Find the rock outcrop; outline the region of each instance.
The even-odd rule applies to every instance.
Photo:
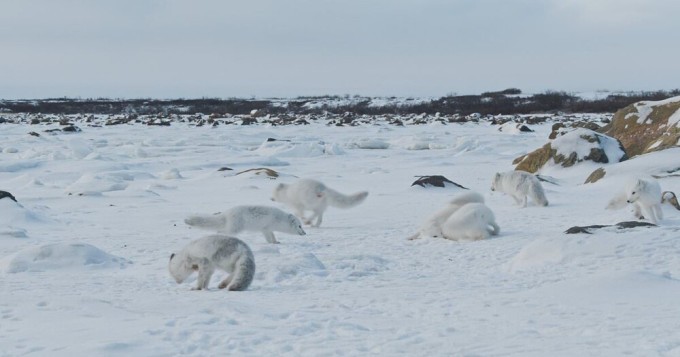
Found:
[[[609,124],[597,131],[615,138],[621,142],[627,153],[631,157],[672,147],[679,146],[680,134],[680,96],[658,101],[644,101],[635,103],[617,111]]]
[[[518,157],[512,163],[516,165],[515,169],[535,173],[548,163],[558,164],[564,167],[569,167],[583,161],[591,161],[599,163],[614,163],[626,160],[628,157],[621,143],[617,140],[611,137],[601,134],[589,129],[581,128],[576,129],[556,138],[542,147],[528,154]]]

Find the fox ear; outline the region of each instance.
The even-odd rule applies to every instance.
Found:
[[[171,260],[174,258],[175,254],[176,253],[172,253],[170,257],[170,261]]]

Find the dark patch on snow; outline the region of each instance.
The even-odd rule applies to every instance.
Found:
[[[467,188],[450,180],[445,177],[441,175],[433,175],[429,176],[415,176],[420,178],[412,183],[411,186],[418,185],[422,187],[434,186],[435,187],[445,187],[447,183],[451,184],[464,189],[468,189]]]
[[[577,234],[579,233],[592,234],[591,230],[594,230],[606,227],[611,227],[612,225],[591,225],[589,226],[575,226],[570,228],[565,231],[566,234]],[[634,221],[623,221],[625,222],[620,222],[614,225],[617,229],[626,229],[640,227],[651,227],[657,225],[650,223],[646,222]]]
[[[0,199],[7,198],[8,198],[14,201],[15,202],[17,202],[16,198],[10,193],[6,191],[0,190]]]

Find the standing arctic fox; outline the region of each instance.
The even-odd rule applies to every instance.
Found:
[[[628,204],[632,204],[635,217],[639,219],[646,218],[651,222],[655,224],[663,218],[663,213],[661,208],[661,204],[663,199],[661,189],[659,183],[655,180],[651,178],[638,178],[627,183],[623,191],[613,198],[606,207],[608,209],[617,209],[622,208]]]
[[[187,279],[194,271],[198,272],[197,286],[193,290],[207,290],[212,275],[217,268],[223,270],[230,274],[218,285],[218,289],[234,290],[238,291],[247,289],[255,276],[255,263],[253,254],[249,247],[242,241],[236,238],[223,235],[211,235],[193,241],[176,254],[170,255],[169,272],[178,284]]]
[[[464,240],[480,240],[488,238],[491,235],[498,235],[500,232],[500,227],[496,224],[494,215],[490,208],[482,203],[470,203],[464,205],[450,215],[446,221],[442,223],[441,228],[442,234],[444,238],[457,241]]]
[[[443,208],[436,212],[426,219],[416,234],[415,234],[407,239],[412,240],[422,237],[442,237],[442,231],[441,226],[452,214],[463,206],[469,203],[484,203],[484,197],[479,193],[470,191],[466,191],[457,195]]]
[[[323,215],[328,206],[343,208],[351,208],[361,203],[368,196],[368,192],[364,191],[350,195],[346,195],[338,192],[326,186],[322,183],[318,181],[310,179],[301,179],[291,184],[280,184],[274,189],[272,200],[280,202],[285,204],[293,209],[298,217],[302,219],[304,223],[317,227],[322,223]],[[311,217],[305,219],[304,210],[311,210],[313,213]],[[313,219],[317,219],[315,223],[311,223]]]
[[[235,234],[244,231],[257,231],[261,232],[269,243],[278,243],[273,233],[275,231],[300,235],[306,235],[306,234],[299,219],[293,215],[274,207],[264,206],[236,206],[224,212],[211,215],[199,215],[191,216],[185,219],[185,223],[188,225],[229,234]]]
[[[548,206],[548,201],[545,195],[542,185],[535,175],[524,171],[513,170],[501,173],[496,173],[493,179],[491,187],[491,191],[497,191],[509,194],[514,199],[516,203],[522,207],[527,207],[527,196],[531,198],[537,205],[544,206]]]

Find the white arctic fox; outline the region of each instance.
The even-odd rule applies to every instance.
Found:
[[[299,219],[292,214],[283,211],[277,208],[268,206],[236,206],[224,212],[211,215],[199,215],[191,216],[185,219],[185,223],[188,225],[229,234],[235,234],[244,231],[256,231],[261,232],[269,243],[278,243],[273,233],[275,231],[300,235],[306,235],[306,234]]]
[[[661,207],[662,199],[662,194],[660,186],[658,182],[651,178],[637,178],[627,183],[623,192],[621,192],[612,199],[610,201],[606,208],[609,209],[617,209],[622,208],[629,204],[633,204],[633,212],[636,218],[640,219],[645,218],[655,224],[664,217]]]
[[[207,290],[212,275],[216,269],[221,269],[230,274],[218,285],[219,289],[236,290],[246,290],[252,281],[255,273],[255,263],[252,251],[244,242],[236,238],[223,235],[211,235],[193,241],[176,254],[170,255],[169,272],[179,285],[195,271],[199,272],[195,290]]]
[[[513,170],[508,172],[496,173],[492,181],[491,190],[506,193],[513,197],[517,204],[523,207],[527,207],[527,196],[531,197],[532,201],[541,206],[547,206],[548,202],[541,184],[537,177],[529,172]]]
[[[322,183],[318,181],[310,179],[301,179],[291,184],[280,184],[274,189],[272,200],[283,203],[290,207],[295,211],[296,215],[302,219],[304,223],[317,227],[322,223],[323,215],[324,211],[330,206],[341,208],[351,208],[361,203],[369,194],[365,191],[349,195],[342,194],[326,186]],[[311,217],[305,219],[304,214],[304,210],[311,210],[313,213]],[[316,223],[312,222],[316,217]]]
[[[446,221],[442,223],[441,228],[442,234],[444,238],[457,241],[464,240],[480,240],[488,238],[491,235],[498,235],[500,232],[500,227],[496,224],[494,215],[490,208],[482,203],[469,203],[464,205],[450,215]]]
[[[441,225],[456,211],[464,205],[470,203],[484,203],[484,197],[479,193],[471,191],[467,191],[457,195],[443,208],[436,212],[426,219],[424,223],[421,226],[418,232],[408,239],[411,240],[421,237],[442,237]]]

